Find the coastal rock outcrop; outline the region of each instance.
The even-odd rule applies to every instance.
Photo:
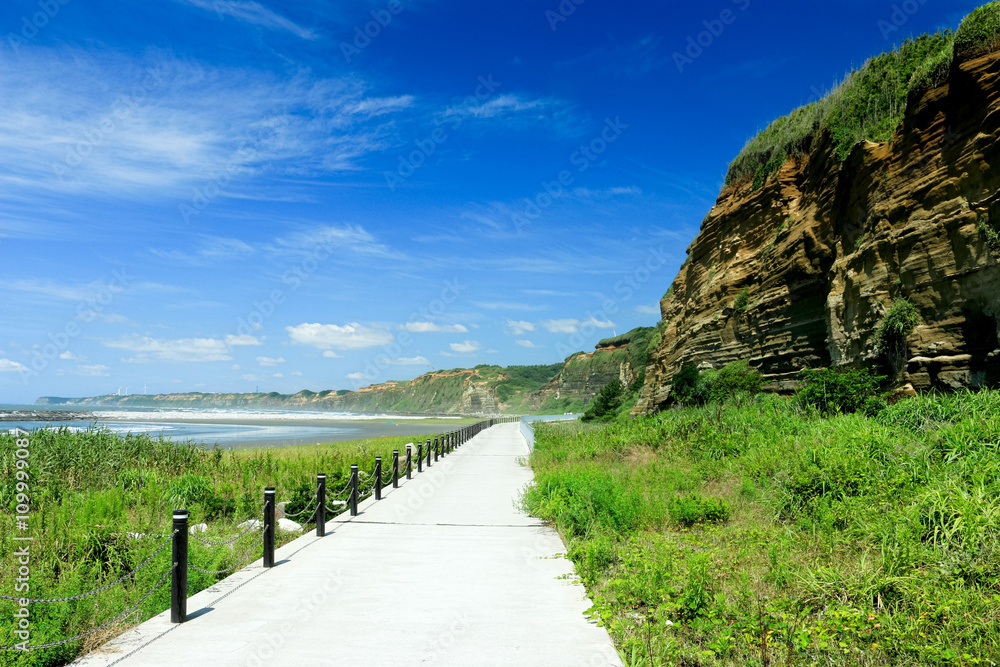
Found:
[[[1000,53],[954,61],[943,84],[910,96],[904,120],[888,143],[859,143],[843,162],[835,153],[832,137],[821,134],[806,155],[786,161],[777,174],[755,189],[752,182],[724,188],[688,250],[688,259],[660,304],[664,333],[646,368],[646,384],[635,412],[648,412],[668,404],[673,374],[689,363],[719,367],[742,358],[761,370],[771,390],[790,391],[800,368],[881,364],[872,336],[890,303],[904,297],[917,306],[921,322],[909,337],[897,380],[918,390],[985,386],[1000,381],[1000,235]]]

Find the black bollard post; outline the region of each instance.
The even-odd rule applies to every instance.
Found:
[[[399,470],[399,450],[393,450],[393,466],[392,470],[393,482],[393,488],[398,488]]]
[[[381,456],[377,456],[376,459],[374,475],[375,479],[374,492],[376,502],[377,501],[381,500],[382,484],[381,476],[382,472],[382,460]]]
[[[434,440],[434,461],[436,462],[438,461],[440,445],[439,444],[439,437],[435,435]]]
[[[418,443],[417,448],[418,452],[417,461],[417,471],[418,473],[422,472],[423,458],[423,443]]]
[[[266,487],[264,491],[265,497],[263,542],[263,567],[270,568],[274,566],[274,548],[275,526],[275,501],[276,493],[274,487]]]
[[[326,511],[325,501],[326,503],[326,474],[321,473],[317,475],[318,488],[317,493],[316,528],[316,536],[321,537],[325,536]]]
[[[357,510],[358,500],[358,488],[359,476],[358,465],[352,463],[351,468],[350,495],[349,500],[351,516],[356,516],[358,512]]]
[[[406,467],[406,475],[408,480],[412,478],[412,444],[407,444],[406,449],[407,454]]]
[[[431,441],[429,438],[426,443],[426,450],[427,458],[426,463],[428,468],[432,467],[431,466],[431,458],[432,452]]]
[[[182,623],[186,621],[187,580],[188,542],[188,520],[189,516],[187,510],[174,510],[172,516],[173,520],[172,553],[173,566],[171,584],[171,623]]]

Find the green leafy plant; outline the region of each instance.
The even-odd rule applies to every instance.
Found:
[[[866,414],[875,414],[885,407],[885,401],[879,397],[880,384],[885,380],[885,376],[876,376],[866,369],[843,367],[835,369],[803,369],[799,374],[800,386],[797,392],[798,401],[803,405],[818,408],[822,414],[828,414],[862,412]]]
[[[977,225],[981,235],[993,254],[1000,257],[1000,233],[991,223],[988,215],[984,214],[980,214],[977,221]]]
[[[739,393],[743,393],[751,395],[759,393],[763,384],[763,377],[760,371],[750,366],[747,360],[737,360],[726,365],[715,377],[710,390],[710,400],[719,401],[731,398]]]
[[[955,35],[955,49],[957,53],[963,55],[976,53],[995,49],[1000,43],[1000,2],[994,1],[981,6],[971,12],[961,23]]]
[[[716,371],[709,371],[701,372],[695,364],[687,364],[673,376],[671,395],[675,401],[684,405],[698,405],[703,404],[709,400],[712,386],[716,375]]]
[[[877,349],[881,353],[887,355],[895,371],[898,372],[906,358],[907,346],[907,338],[920,322],[919,312],[914,304],[903,297],[893,302],[886,312],[876,329],[874,334]]]
[[[743,287],[737,295],[734,301],[734,310],[740,313],[746,312],[749,306],[750,300],[750,292],[748,287]]]
[[[622,403],[625,388],[617,378],[606,384],[594,398],[582,417],[583,421],[588,421],[613,418],[617,410]]]

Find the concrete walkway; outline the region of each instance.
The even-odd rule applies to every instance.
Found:
[[[326,538],[305,535],[276,551],[276,567],[264,571],[259,561],[188,600],[188,622],[171,625],[167,610],[73,664],[88,666],[229,665],[391,665],[587,667],[622,666],[606,631],[587,621],[582,613],[590,606],[584,587],[574,581],[572,564],[560,554],[566,550],[556,532],[518,510],[518,495],[533,476],[523,463],[528,451],[516,422],[494,426],[395,490],[387,488],[381,501],[365,500],[357,517],[342,516],[328,523]]]

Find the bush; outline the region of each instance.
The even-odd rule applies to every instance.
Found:
[[[747,360],[739,360],[730,363],[718,372],[710,388],[710,399],[714,401],[720,401],[734,396],[738,393],[744,392],[752,395],[759,393],[763,384],[763,378],[759,370],[752,368]]]
[[[920,322],[920,317],[916,306],[907,299],[898,299],[889,307],[875,331],[876,346],[879,352],[889,356],[894,365],[906,355],[907,347],[906,342],[908,337]]]
[[[671,518],[682,526],[687,527],[702,523],[722,523],[728,521],[730,517],[730,509],[728,505],[723,499],[703,496],[695,493],[691,493],[673,500],[670,504],[669,510]]]
[[[801,384],[797,394],[798,399],[802,405],[815,407],[825,414],[861,412],[870,415],[876,414],[886,406],[885,401],[879,397],[879,389],[886,376],[875,376],[866,369],[857,369],[846,367],[835,369],[805,369],[800,372],[799,377]]]
[[[744,312],[748,309],[750,301],[750,295],[749,288],[745,287],[740,290],[740,291],[734,301],[734,309],[738,312]]]
[[[595,397],[581,419],[584,421],[601,420],[605,420],[613,418],[616,412],[621,405],[624,397],[624,387],[618,379],[615,379],[605,385]]]
[[[995,49],[1000,41],[1000,2],[994,1],[977,8],[970,13],[961,23],[955,35],[955,50],[957,54],[966,55]]]
[[[673,376],[671,396],[679,403],[685,405],[702,405],[708,401],[717,372],[713,370],[711,371],[700,372],[695,364],[687,364]]]

